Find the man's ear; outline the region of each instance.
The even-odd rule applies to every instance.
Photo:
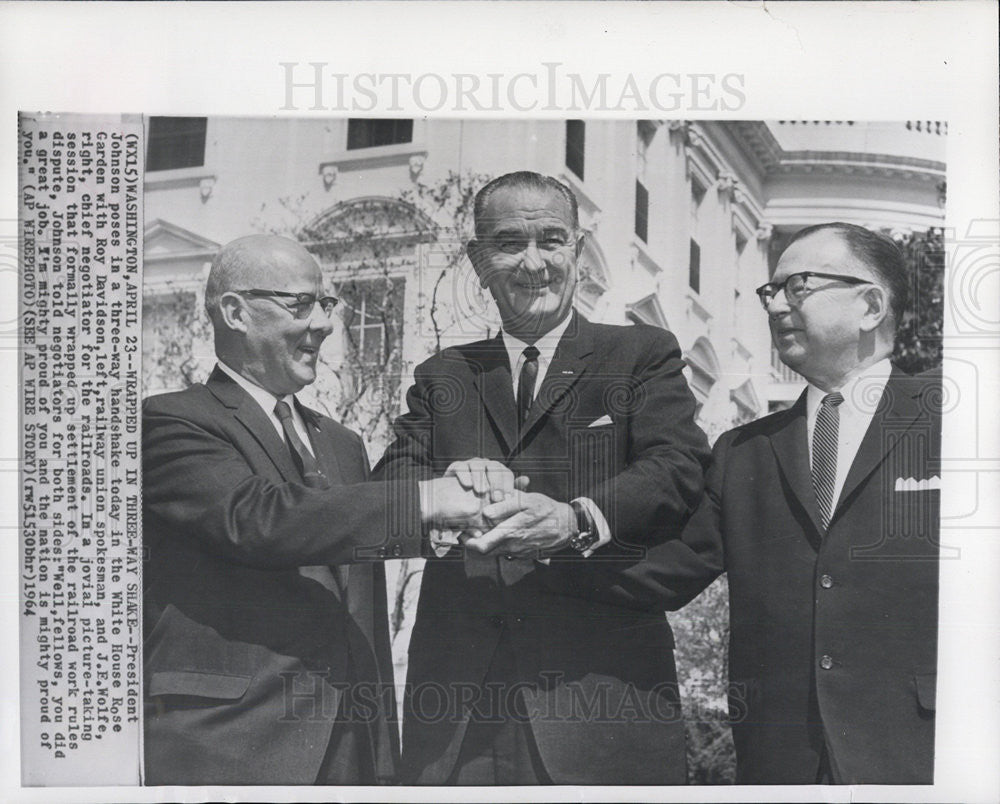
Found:
[[[484,273],[481,267],[484,247],[484,243],[474,238],[469,240],[466,246],[466,253],[477,275],[481,287],[486,288],[487,286]]]
[[[585,243],[587,234],[586,231],[580,231],[577,237],[577,240],[575,246],[575,256],[578,260],[581,256]]]
[[[865,289],[863,296],[866,307],[860,325],[861,331],[868,332],[876,330],[885,320],[890,313],[889,295],[886,289],[878,285],[872,285]]]
[[[248,328],[248,309],[243,298],[235,292],[225,292],[220,298],[219,304],[220,314],[226,328],[238,332],[246,332]]]

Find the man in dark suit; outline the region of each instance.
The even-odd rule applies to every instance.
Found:
[[[501,462],[531,480],[506,528],[473,536],[425,569],[411,644],[403,733],[403,782],[417,784],[675,784],[685,782],[685,739],[678,698],[671,629],[661,612],[639,612],[599,602],[575,579],[584,563],[633,557],[647,545],[675,536],[700,497],[708,451],[705,436],[694,423],[695,402],[682,375],[683,360],[673,335],[648,326],[619,327],[591,324],[571,310],[582,240],[574,195],[558,181],[532,173],[514,173],[495,179],[478,193],[475,208],[476,237],[467,247],[472,264],[498,305],[504,330],[496,338],[448,349],[419,366],[407,398],[409,412],[395,423],[395,438],[376,475],[438,477],[452,462],[475,455]]]
[[[293,395],[315,379],[319,348],[332,329],[330,316],[337,299],[323,296],[321,270],[303,246],[280,237],[252,236],[230,242],[215,258],[207,284],[205,304],[213,325],[218,363],[208,383],[146,400],[143,412],[145,782],[152,784],[374,784],[394,780],[398,753],[383,569],[377,558],[419,554],[423,527],[433,525],[486,526],[479,512],[483,503],[451,477],[427,482],[368,483],[368,461],[359,436],[297,402]],[[497,465],[490,470],[494,483],[512,489],[513,476]]]
[[[607,589],[629,605],[659,606],[675,599],[679,577],[696,584],[698,569],[687,546],[722,539],[730,592],[730,703],[739,784],[915,784],[933,781],[940,484],[940,384],[934,377],[910,377],[889,364],[895,333],[906,307],[908,277],[901,252],[890,239],[854,225],[834,223],[799,231],[782,255],[770,282],[758,289],[781,359],[810,383],[794,406],[723,434],[716,443],[703,501],[680,540],[652,549],[646,559],[613,580]],[[706,565],[705,583],[714,574]]]

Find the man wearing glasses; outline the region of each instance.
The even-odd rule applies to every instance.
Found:
[[[780,258],[771,281],[758,289],[781,361],[804,376],[809,386],[792,407],[723,434],[715,445],[704,500],[679,541],[651,549],[648,559],[614,579],[626,602],[662,606],[673,594],[672,566],[687,542],[722,540],[730,592],[730,705],[737,756],[738,784],[912,784],[933,782],[940,470],[940,380],[911,377],[890,365],[895,333],[906,309],[909,278],[901,252],[890,239],[855,225],[834,222],[798,231]]]
[[[419,554],[424,527],[486,527],[503,517],[503,503],[492,506],[493,519],[484,518],[485,502],[450,476],[422,482],[369,483],[365,449],[358,435],[299,403],[294,394],[315,380],[320,346],[331,333],[335,298],[323,294],[321,269],[302,245],[278,236],[249,236],[231,242],[214,258],[204,300],[213,327],[217,366],[206,383],[146,400],[143,411],[145,778],[147,784],[375,784],[394,780],[398,749],[384,577],[381,564],[357,559]],[[513,476],[498,464],[491,469],[492,482],[513,491]]]

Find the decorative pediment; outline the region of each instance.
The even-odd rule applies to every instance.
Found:
[[[665,329],[669,329],[668,323],[656,294],[651,294],[636,302],[626,305],[626,314],[628,318],[637,323],[645,323]]]
[[[144,264],[143,279],[146,293],[158,292],[167,287],[184,287],[192,289],[203,287],[206,268],[221,248],[220,244],[172,223],[157,218],[146,225],[144,232],[143,257]]]
[[[592,287],[596,291],[602,293],[609,289],[610,285],[606,261],[603,251],[593,236],[586,236],[582,253],[578,261],[580,282]]]
[[[754,418],[762,412],[762,408],[760,400],[755,390],[751,380],[748,379],[740,385],[730,391],[730,399],[736,404],[742,419]]]
[[[180,261],[192,259],[211,260],[220,248],[220,244],[174,224],[157,218],[146,225],[144,232],[144,261]]]
[[[712,383],[720,377],[721,369],[717,354],[710,341],[704,337],[699,337],[685,357],[692,370],[702,372],[712,378]]]

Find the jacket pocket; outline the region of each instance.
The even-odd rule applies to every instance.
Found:
[[[929,712],[934,712],[936,707],[936,672],[928,672],[926,673],[915,673],[914,678],[917,698],[920,708]]]
[[[238,700],[246,694],[252,680],[251,676],[188,670],[174,670],[151,673],[146,692],[150,697],[165,696],[181,696],[228,700]]]

